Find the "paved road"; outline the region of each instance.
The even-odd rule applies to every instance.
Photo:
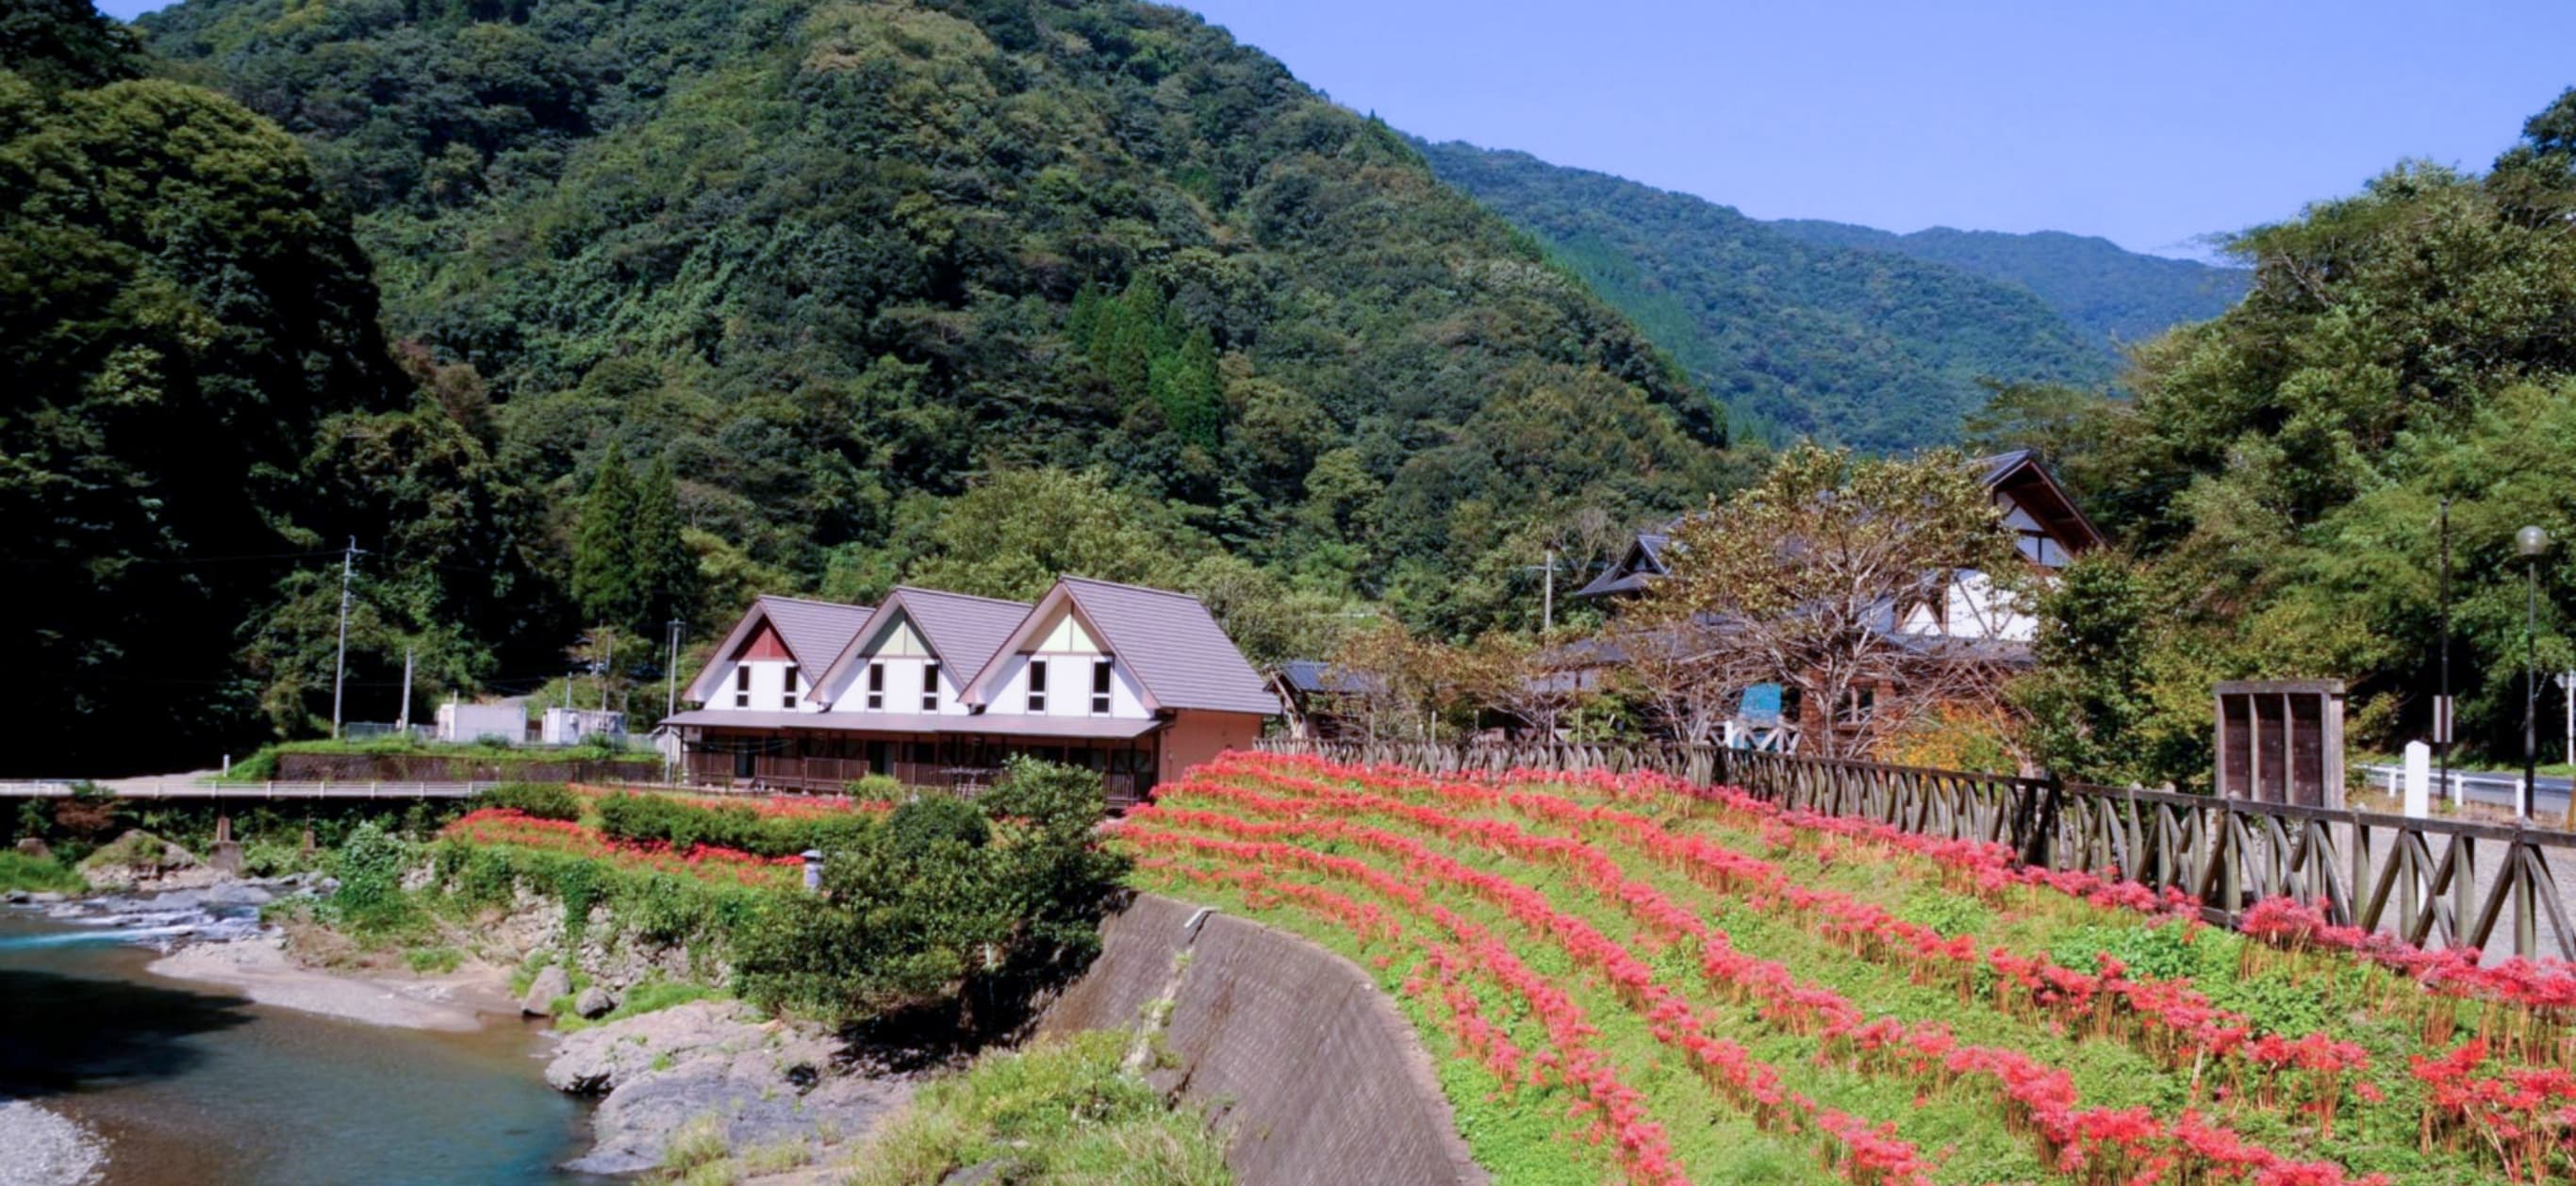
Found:
[[[338,800],[438,798],[466,798],[497,785],[490,782],[224,782],[176,777],[167,779],[136,778],[99,781],[96,785],[121,798],[179,800],[321,799]],[[72,795],[76,780],[0,780],[0,798],[63,798]]]
[[[2452,771],[2452,778],[2459,784],[2462,795],[2471,802],[2513,810],[2520,782],[2520,773]],[[2536,822],[2562,827],[2568,807],[2572,779],[2565,776],[2541,775],[2535,778],[2531,815]],[[2373,785],[2394,794],[2402,794],[2403,772],[2401,767],[2372,765],[2362,768]],[[2437,784],[2434,797],[2442,798]],[[2434,782],[2440,783],[2438,770]]]

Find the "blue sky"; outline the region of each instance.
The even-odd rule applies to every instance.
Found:
[[[2036,3],[1689,3],[1678,0],[1476,0],[1194,0],[1189,6],[1284,61],[1303,80],[1412,134],[1514,149],[1718,200],[1760,218],[1819,217],[1905,231],[1936,225],[2015,231],[2054,229],[2101,235],[2134,250],[2194,256],[2196,237],[2291,216],[2307,201],[2350,192],[2391,163],[2413,156],[2482,170],[2531,116],[2576,80],[2576,4],[2089,0]]]
[[[1189,6],[1281,59],[1302,79],[1413,134],[1515,149],[1723,201],[1759,218],[1820,217],[1906,231],[1936,225],[2015,231],[2055,229],[2102,235],[2135,250],[2193,256],[2197,237],[2287,217],[2308,200],[2350,192],[2387,165],[2411,156],[2480,169],[2515,138],[2522,121],[2576,81],[2576,3],[2387,4],[2378,0],[2060,0],[2030,3],[1692,3],[1676,0],[1196,0]],[[125,17],[160,5],[152,0],[107,0],[104,10]]]

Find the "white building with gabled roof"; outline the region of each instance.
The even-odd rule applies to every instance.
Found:
[[[669,719],[683,739],[685,769],[697,783],[829,791],[872,774],[922,786],[980,785],[1011,756],[1027,754],[1099,770],[1115,803],[1136,802],[1155,785],[1228,749],[1248,747],[1280,709],[1277,699],[1201,602],[1187,594],[1066,576],[1034,604],[900,586],[875,608],[759,598],[688,688],[700,706]]]

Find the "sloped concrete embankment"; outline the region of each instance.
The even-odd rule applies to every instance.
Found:
[[[1440,1186],[1487,1181],[1469,1157],[1431,1062],[1410,1025],[1361,968],[1299,937],[1169,898],[1145,894],[1105,925],[1102,956],[1044,1013],[1040,1034],[1131,1027],[1168,996],[1164,1041],[1180,1065],[1172,1071],[1184,1096],[1208,1109],[1228,1139],[1228,1162],[1243,1186],[1299,1186],[1322,1182],[1371,1183],[1377,1186]]]

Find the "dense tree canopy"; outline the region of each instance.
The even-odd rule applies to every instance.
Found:
[[[2014,233],[1936,227],[1907,234],[1818,220],[1782,220],[1768,224],[1773,230],[1817,245],[1896,253],[2028,289],[2092,342],[2108,350],[2146,341],[2177,325],[2204,320],[2222,314],[2247,291],[2251,277],[2247,270],[2130,252],[2105,239],[2053,231]]]
[[[300,134],[351,200],[386,287],[388,323],[492,384],[503,464],[565,508],[611,450],[671,457],[692,527],[807,586],[884,561],[908,527],[990,475],[1051,468],[1094,472],[1220,547],[1330,594],[1380,595],[1410,566],[1463,571],[1531,562],[1484,555],[1587,507],[1626,520],[1671,510],[1722,481],[1723,410],[1605,305],[1500,220],[1437,181],[1412,147],[1380,124],[1323,101],[1272,60],[1181,11],[1116,0],[704,4],[677,0],[559,0],[507,5],[289,5],[283,0],[194,0],[146,19],[152,47]],[[1409,603],[1426,623],[1468,631],[1515,607],[1425,592]]]
[[[25,686],[46,689],[24,703],[30,734],[72,747],[54,760],[78,763],[101,741],[92,714],[151,706],[117,730],[120,744],[161,751],[245,718],[251,700],[225,678],[237,642],[229,630],[268,597],[282,561],[314,547],[335,513],[308,484],[308,454],[335,413],[400,410],[404,383],[375,329],[376,297],[344,218],[334,214],[300,145],[234,101],[188,85],[138,79],[121,30],[80,9],[12,5],[0,22],[11,52],[0,78],[0,342],[10,360],[10,397],[0,417],[0,525],[17,614],[5,655]]]
[[[1782,438],[1807,435],[1871,450],[1902,450],[1952,442],[1961,416],[1982,399],[1981,379],[2102,384],[2112,376],[2113,358],[2024,287],[1891,251],[1807,240],[1706,200],[1592,172],[1551,165],[1525,154],[1449,143],[1421,146],[1438,173],[1539,238],[1758,431]]]
[[[2576,90],[2528,123],[2523,140],[2482,176],[2414,162],[2395,167],[2354,196],[2312,205],[2299,219],[2246,232],[2231,249],[2254,268],[2254,289],[2227,315],[2172,332],[2139,350],[2134,405],[2009,392],[1985,423],[1996,439],[2045,438],[2092,487],[2089,510],[2152,561],[2142,580],[2155,642],[2131,699],[2174,722],[2208,714],[2207,682],[2231,676],[2337,676],[2354,682],[2357,739],[2384,746],[2426,733],[2440,634],[2438,519],[2447,498],[2458,580],[2453,605],[2463,738],[2502,757],[2520,758],[2523,653],[2534,646],[2546,671],[2576,665],[2568,624],[2576,594],[2576,300],[2576,181],[2566,129],[2576,125]],[[2525,636],[2525,567],[2511,540],[2522,524],[2542,526],[2558,543],[2538,564],[2539,636]],[[2203,753],[2179,746],[2161,777],[2205,780]],[[2052,624],[2075,639],[2103,636],[2104,626],[2080,613]]]

